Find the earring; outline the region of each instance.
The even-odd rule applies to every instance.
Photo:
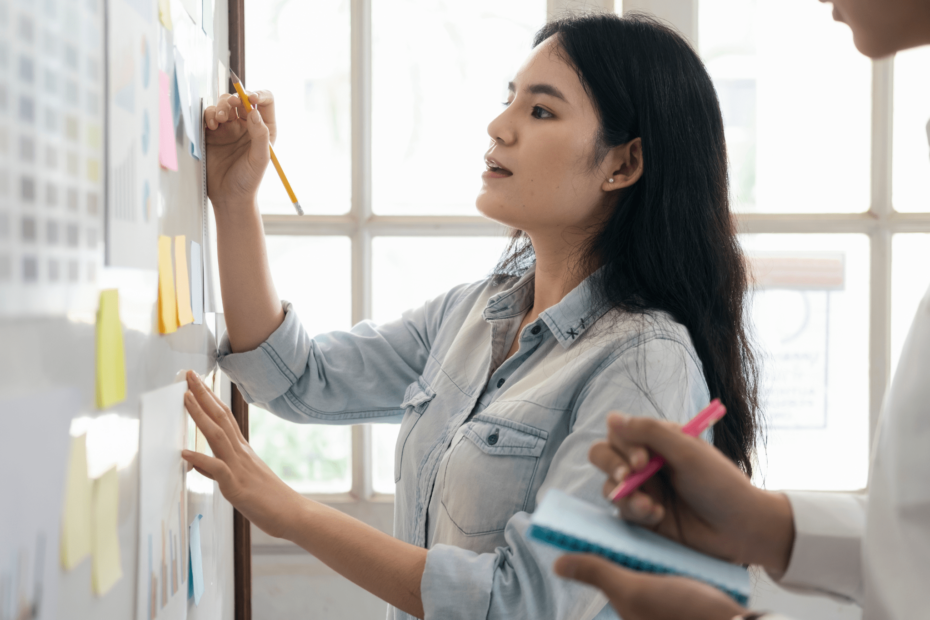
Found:
[[[608,181],[610,183],[614,183],[614,178],[609,178]]]

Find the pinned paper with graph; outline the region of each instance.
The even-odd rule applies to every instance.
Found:
[[[38,2],[0,3],[0,220],[0,316],[61,315],[73,310],[93,310],[103,253],[103,143],[105,79],[103,41],[93,35],[103,28],[103,4],[91,1],[60,4],[58,19],[47,19],[47,6]]]
[[[181,456],[181,450],[187,446],[187,415],[183,402],[187,382],[176,384],[142,395],[140,446],[140,528],[139,533],[137,603],[136,620],[174,620],[185,619],[187,614],[189,527],[186,497],[186,465]]]
[[[158,70],[156,57],[158,29],[157,4],[141,0],[112,0],[108,6],[110,23],[120,25],[108,28],[109,110],[108,128],[109,168],[107,206],[107,265],[153,269],[156,262],[157,219],[159,99]]]

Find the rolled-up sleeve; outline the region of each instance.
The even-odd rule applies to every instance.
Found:
[[[404,413],[399,407],[407,386],[421,374],[428,358],[432,343],[446,315],[454,306],[465,286],[460,286],[404,314],[396,321],[377,326],[367,321],[358,324],[348,331],[326,333],[311,338],[304,329],[292,305],[284,301],[285,320],[265,341],[252,351],[233,353],[226,333],[220,340],[217,363],[239,388],[247,402],[256,404],[286,419],[300,423],[349,424],[376,418],[398,418]]]
[[[787,496],[792,506],[795,529],[795,537],[790,561],[785,574],[776,580],[779,585],[791,590],[824,593],[843,599],[861,602],[863,582],[862,576],[861,551],[866,519],[867,496],[858,494],[802,492],[788,492]]]
[[[480,554],[445,545],[436,545],[428,551],[421,589],[426,619],[473,620],[479,619],[586,620],[616,617],[603,595],[593,588],[559,578],[552,571],[553,562],[564,552],[527,538],[531,515],[520,511],[508,521],[505,531],[506,546],[498,547],[494,553]],[[601,493],[605,475],[588,461],[589,447],[606,436],[606,417],[610,411],[622,411],[630,415],[656,417],[685,422],[710,400],[701,373],[691,351],[677,341],[655,338],[607,359],[582,392],[574,408],[571,430],[556,452],[544,481],[537,494],[537,504],[549,489],[557,488],[591,502],[608,506]]]

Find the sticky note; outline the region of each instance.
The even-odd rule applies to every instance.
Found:
[[[158,0],[158,6],[159,18],[163,26],[169,30],[173,30],[173,22],[171,12],[171,4],[170,0]]]
[[[196,140],[194,131],[195,127],[192,117],[192,99],[190,91],[191,78],[186,71],[184,59],[177,47],[174,48],[175,68],[176,86],[180,101],[180,113],[183,119],[185,132],[192,145]]]
[[[175,237],[175,259],[177,314],[179,327],[193,322],[193,317],[191,307],[190,286],[188,272],[186,250],[186,239],[185,235],[179,235]]]
[[[163,168],[176,171],[178,169],[177,154],[172,118],[170,98],[170,84],[168,75],[164,71],[159,71],[159,87],[160,129],[159,162]]]
[[[190,82],[191,106],[191,113],[194,137],[191,140],[191,153],[193,157],[199,160],[201,159],[203,104],[200,94],[198,81],[194,75],[190,75]]]
[[[190,528],[190,555],[191,581],[193,585],[193,592],[195,603],[198,606],[204,591],[203,574],[203,567],[201,545],[201,534],[200,525],[203,514],[198,514],[191,523]]]
[[[119,304],[118,289],[101,290],[96,323],[96,404],[98,409],[104,409],[123,401],[126,396],[126,384],[125,361],[122,330],[119,312]]]
[[[177,73],[176,68],[173,68],[169,80],[169,86],[171,90],[171,107],[173,128],[177,130],[180,126],[182,118],[181,111],[181,104],[178,86],[177,83]]]
[[[178,320],[171,250],[171,238],[166,236],[159,236],[158,243],[158,264],[159,280],[158,299],[158,313],[159,333],[165,334],[175,332],[178,327]]]
[[[191,307],[193,315],[193,323],[198,325],[203,323],[203,302],[204,298],[201,247],[199,243],[191,240],[191,264],[190,279],[191,287],[190,291],[191,303]]]
[[[92,537],[91,530],[91,485],[88,475],[87,465],[86,434],[71,438],[70,453],[67,476],[67,483],[60,544],[60,555],[63,568],[69,571],[91,552]]]
[[[122,576],[118,530],[118,521],[119,503],[118,498],[119,480],[117,467],[114,466],[93,482],[93,537],[92,586],[97,595],[104,595]]]

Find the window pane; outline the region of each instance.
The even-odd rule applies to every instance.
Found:
[[[337,214],[349,211],[351,195],[350,4],[347,0],[332,1],[318,0],[245,0],[245,31],[248,53],[246,57],[246,83],[251,90],[265,89],[274,92],[276,120],[278,129],[275,151],[298,199],[307,213]],[[259,193],[259,204],[264,213],[296,213],[273,166],[269,165]]]
[[[350,240],[345,237],[268,236],[267,241],[269,261],[276,288],[281,298],[292,302],[308,332],[312,334],[349,328],[351,320],[351,287]],[[253,405],[250,409],[250,442],[258,455],[286,482],[301,492],[318,493],[345,492],[351,488],[351,428],[347,426],[328,426],[313,424],[294,424]],[[318,265],[326,265],[326,269],[319,269]]]
[[[483,155],[489,144],[487,125],[501,111],[508,82],[531,49],[532,34],[545,23],[546,0],[473,0],[469,2],[436,2],[432,0],[372,0],[373,60],[373,209],[382,214],[475,214],[474,202],[484,168]]]
[[[930,62],[930,48],[919,48],[897,54],[894,61],[893,162],[893,205],[899,212],[930,211],[930,185],[926,182],[930,175],[930,150],[927,143],[930,136],[927,129],[930,116],[930,85],[926,79],[926,69]]]
[[[753,212],[862,212],[869,208],[870,176],[871,65],[853,46],[849,28],[831,20],[831,5],[803,0],[699,0],[699,50],[715,83],[723,114],[731,167],[731,181],[736,209]]]
[[[918,233],[916,234],[899,234],[894,236],[893,243],[891,326],[891,346],[892,378],[906,339],[920,302],[930,286],[930,234]]]
[[[416,307],[459,284],[478,281],[488,276],[506,246],[507,237],[471,237],[463,238],[419,237],[378,237],[373,240],[373,315],[376,322],[381,323],[399,318],[404,310]],[[377,424],[373,428],[373,484],[376,492],[394,493],[394,451],[399,425]]]
[[[751,260],[757,289],[752,302],[752,316],[763,369],[763,407],[767,429],[767,444],[759,449],[756,482],[770,489],[791,489],[846,490],[864,488],[867,482],[869,426],[868,359],[869,307],[869,244],[865,235],[743,235],[741,240]]]

